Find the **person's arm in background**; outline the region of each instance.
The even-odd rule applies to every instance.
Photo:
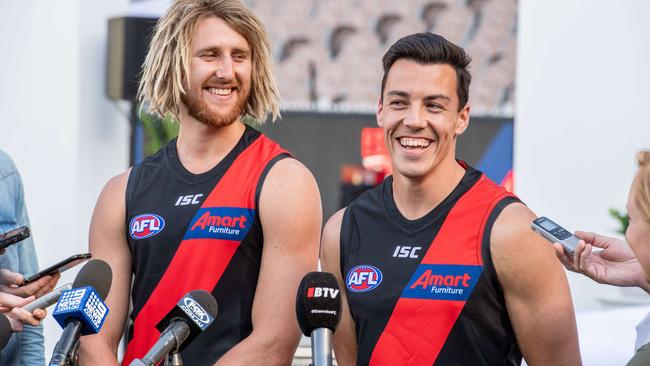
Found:
[[[628,244],[622,240],[597,234],[592,232],[576,231],[575,235],[581,240],[572,257],[566,254],[559,243],[554,244],[556,255],[567,269],[574,272],[581,273],[599,283],[627,287],[637,286],[650,293],[650,284],[646,281],[643,270]],[[594,247],[604,249],[598,252],[593,251]]]

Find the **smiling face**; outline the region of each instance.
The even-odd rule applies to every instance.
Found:
[[[182,99],[189,115],[206,124],[215,127],[222,127],[230,125],[241,117],[244,111],[251,88],[251,50],[246,39],[223,20],[216,17],[205,17],[198,22],[193,33],[190,52],[190,73],[187,93]]]
[[[459,101],[456,90],[457,77],[455,69],[447,64],[421,64],[408,59],[400,59],[393,63],[388,73],[384,90],[383,99],[379,104],[377,116],[378,124],[383,128],[386,144],[391,156],[394,173],[413,179],[423,178],[433,171],[443,162],[455,164],[455,154],[456,136],[462,134],[467,127],[469,119],[469,104],[459,110]]]

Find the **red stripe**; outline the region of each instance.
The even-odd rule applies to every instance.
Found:
[[[215,288],[228,264],[239,246],[239,241],[215,239],[188,239],[182,241],[176,253],[156,287],[134,321],[133,337],[129,343],[122,364],[127,365],[135,358],[143,357],[160,335],[155,326],[174,306],[178,300],[189,291],[200,289],[211,291]],[[275,143],[261,136],[239,155],[203,203],[202,207],[232,207],[255,208],[255,193],[257,185],[264,168],[271,159],[284,151]]]
[[[458,301],[400,298],[397,303],[390,318],[371,355],[370,365],[432,365],[437,358],[452,328],[466,303]],[[482,265],[481,244],[485,224],[495,204],[505,195],[502,189],[494,189],[495,185],[483,175],[468,192],[462,196],[452,209],[422,260],[421,264],[441,264]]]

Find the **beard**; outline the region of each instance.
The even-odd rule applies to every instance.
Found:
[[[188,114],[197,120],[209,126],[219,128],[228,126],[236,121],[240,117],[243,115],[244,109],[248,98],[248,94],[245,95],[241,94],[242,88],[237,88],[238,98],[234,106],[226,110],[214,111],[195,93],[191,93],[181,96],[181,99],[187,108]],[[203,89],[201,89],[198,94],[200,96]]]

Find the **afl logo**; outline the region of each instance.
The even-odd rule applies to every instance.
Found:
[[[381,271],[376,267],[369,265],[360,265],[351,269],[348,273],[346,279],[346,287],[352,292],[367,292],[379,286],[383,278]]]
[[[158,233],[164,229],[165,223],[164,219],[160,216],[155,214],[144,214],[134,217],[130,222],[130,234],[133,239],[142,239],[150,237]]]

